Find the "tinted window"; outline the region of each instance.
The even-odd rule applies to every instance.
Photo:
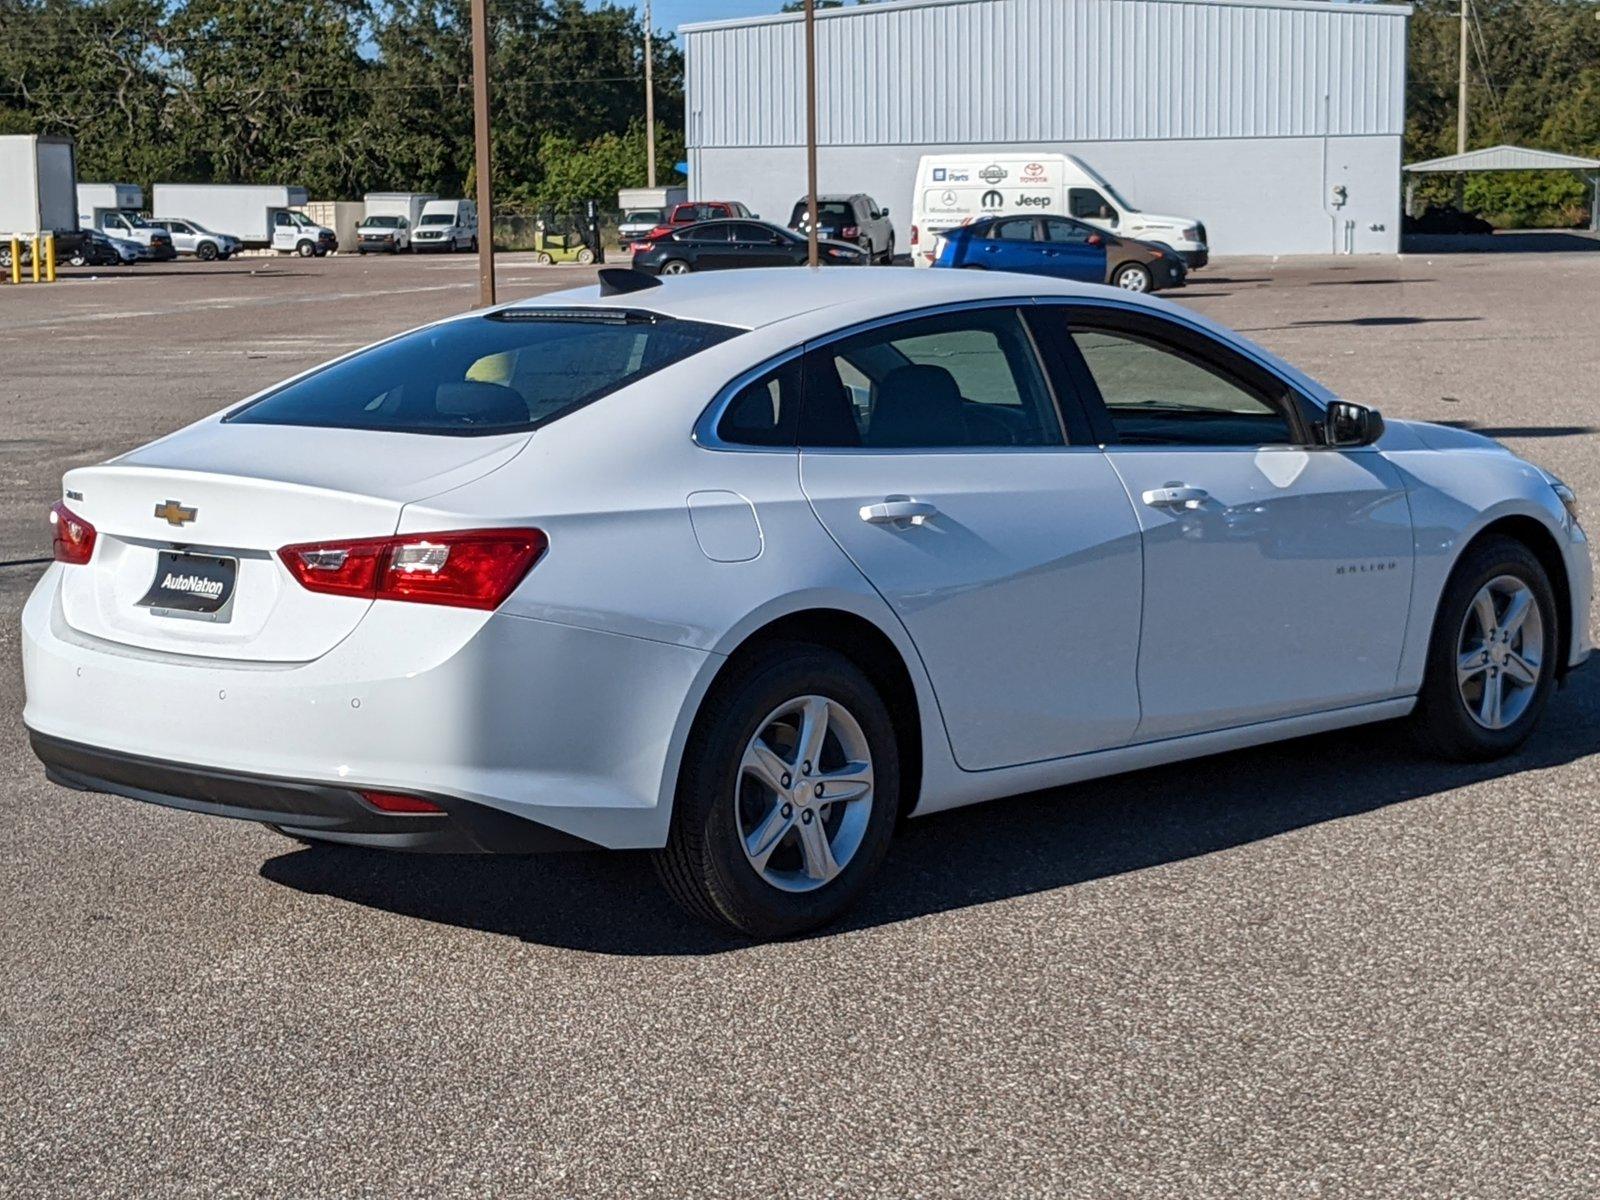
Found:
[[[1062,444],[1060,428],[1030,341],[1018,314],[1012,309],[983,309],[908,321],[820,347],[807,355],[806,394],[801,439],[804,445],[879,448],[1035,446]]]
[[[701,243],[728,242],[733,226],[727,223],[717,223],[690,227],[678,235],[679,240]]]
[[[1084,188],[1074,188],[1069,190],[1069,209],[1071,216],[1079,218],[1101,218],[1102,209],[1110,208],[1105,199],[1097,190]]]
[[[1022,217],[996,221],[989,229],[987,237],[994,240],[1025,241],[1033,241],[1035,236],[1035,225],[1033,217]]]
[[[1097,234],[1096,229],[1057,217],[1044,219],[1045,240],[1054,243],[1085,243],[1090,236]]]
[[[1128,444],[1221,445],[1249,446],[1292,443],[1296,438],[1285,414],[1255,389],[1195,353],[1141,334],[1074,327],[1071,333],[1102,397],[1120,441]]]
[[[794,446],[800,405],[801,362],[796,358],[741,388],[728,404],[717,427],[717,434],[725,443],[764,446]]]
[[[761,225],[749,223],[738,223],[733,226],[733,240],[743,242],[751,242],[761,244],[771,244],[778,235],[773,230]]]
[[[725,204],[685,204],[677,207],[674,211],[672,219],[678,223],[700,221],[732,215]]]
[[[356,355],[285,386],[227,417],[232,422],[467,435],[489,434],[531,429],[738,333],[728,327],[621,312],[608,319],[585,314],[537,317],[535,309],[513,314],[477,317],[416,331]]]

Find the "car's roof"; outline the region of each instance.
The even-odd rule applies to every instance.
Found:
[[[1037,276],[938,269],[835,267],[813,270],[791,266],[683,275],[661,279],[659,286],[602,298],[596,285],[541,295],[506,306],[522,310],[550,307],[592,306],[650,312],[753,330],[821,309],[847,306],[854,310],[878,308],[884,316],[911,309],[982,299],[1039,296],[1107,296],[1112,289]],[[1116,291],[1118,299],[1127,299],[1131,293]]]

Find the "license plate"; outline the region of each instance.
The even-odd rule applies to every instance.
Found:
[[[159,551],[154,579],[149,589],[137,604],[150,610],[153,615],[219,622],[229,621],[237,571],[237,559],[233,558],[171,551]]]

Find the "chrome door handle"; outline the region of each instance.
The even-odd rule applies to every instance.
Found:
[[[937,507],[929,503],[906,499],[886,498],[883,502],[862,506],[859,511],[860,518],[869,524],[894,524],[905,522],[918,527],[939,514]]]
[[[1198,509],[1210,496],[1204,489],[1185,485],[1169,485],[1164,487],[1145,490],[1142,495],[1143,502],[1150,507],[1176,509]]]

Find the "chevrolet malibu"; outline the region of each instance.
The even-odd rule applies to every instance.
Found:
[[[443,320],[314,369],[106,464],[69,471],[52,514],[55,558],[24,608],[25,722],[50,778],[67,786],[268,824],[302,840],[417,850],[516,852],[580,846],[652,849],[667,891],[692,913],[758,937],[786,936],[833,920],[867,889],[901,817],[1285,738],[1403,717],[1421,744],[1453,759],[1508,755],[1530,735],[1558,680],[1589,655],[1590,557],[1571,490],[1487,439],[1441,426],[1382,419],[1216,324],[1166,302],[1094,285],[986,273],[749,271],[665,281],[616,269],[601,284]]]

